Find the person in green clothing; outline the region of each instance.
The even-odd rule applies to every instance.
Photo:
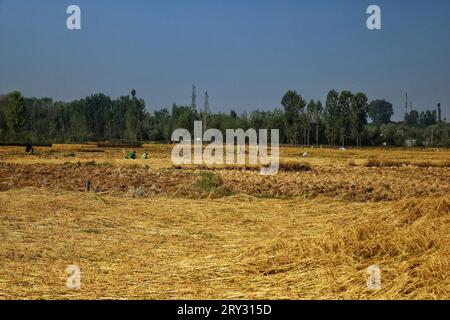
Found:
[[[126,155],[126,159],[136,159],[136,152],[134,151],[130,151],[132,152],[128,152]]]
[[[141,157],[142,160],[144,160],[148,159],[148,152],[146,151],[145,150]]]

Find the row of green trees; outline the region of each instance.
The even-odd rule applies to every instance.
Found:
[[[18,92],[13,92],[0,98],[0,142],[31,142],[36,143],[97,141],[104,140],[122,140],[135,141],[149,139],[148,133],[151,125],[151,116],[145,109],[144,100],[136,98],[134,90],[131,96],[123,96],[115,100],[103,94],[95,94],[80,100],[68,102],[54,101],[49,98],[25,98]]]
[[[233,110],[229,113],[208,113],[207,123],[209,128],[216,128],[225,133],[225,129],[280,129],[280,141],[287,144],[298,145],[372,145],[403,145],[407,139],[414,139],[419,145],[424,142],[438,146],[449,146],[450,124],[436,119],[436,112],[429,110],[420,114],[412,112],[404,116],[406,121],[399,123],[392,123],[393,105],[386,100],[375,100],[369,103],[366,95],[360,92],[354,93],[347,90],[340,92],[329,90],[324,106],[320,101],[306,100],[294,90],[288,90],[281,99],[282,109],[238,114]],[[62,143],[96,141],[117,141],[134,143],[140,141],[170,141],[171,133],[177,128],[184,128],[192,130],[194,121],[203,119],[202,113],[189,106],[173,105],[170,111],[166,108],[149,112],[144,101],[136,97],[136,91],[132,90],[131,94],[114,99],[102,94],[95,94],[85,98],[68,102],[54,101],[49,98],[24,98],[20,92],[13,92],[0,97],[0,143]],[[368,118],[372,119],[372,123],[368,124]]]

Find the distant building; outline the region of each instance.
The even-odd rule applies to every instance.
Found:
[[[416,139],[406,139],[405,142],[405,146],[408,147],[412,147],[416,146]]]

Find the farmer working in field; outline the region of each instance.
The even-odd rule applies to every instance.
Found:
[[[148,152],[149,151],[145,150],[141,157],[142,160],[144,160],[148,159]]]
[[[33,154],[34,150],[32,146],[30,145],[32,144],[27,144],[26,147],[25,151],[28,153],[29,153]]]
[[[136,152],[134,151],[130,152],[129,151],[126,155],[126,159],[136,159]]]

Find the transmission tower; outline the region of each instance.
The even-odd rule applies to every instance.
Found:
[[[439,102],[437,105],[437,112],[438,122],[441,122],[442,121],[441,114],[442,114],[441,111],[441,105]]]
[[[205,101],[204,105],[203,120],[203,131],[206,131],[207,127],[207,121],[209,109],[209,97],[207,92],[205,92]]]
[[[192,86],[192,93],[191,97],[192,101],[191,106],[193,111],[196,111],[196,96],[197,98],[195,90],[196,88],[194,84]]]
[[[408,113],[408,95],[406,92],[405,97],[405,115],[409,114]]]

